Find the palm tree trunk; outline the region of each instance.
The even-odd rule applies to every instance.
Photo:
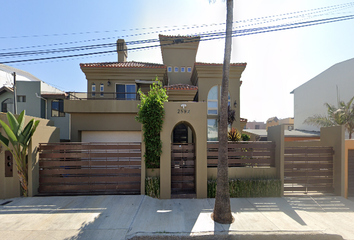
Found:
[[[218,131],[219,145],[218,161],[217,178],[217,186],[213,216],[214,221],[224,224],[230,223],[234,220],[231,213],[230,198],[229,189],[228,166],[228,141],[227,136],[228,114],[228,84],[230,65],[231,52],[232,32],[233,10],[233,0],[227,0],[226,38],[225,43],[224,61],[223,68],[223,74],[221,92],[221,102],[219,127]]]

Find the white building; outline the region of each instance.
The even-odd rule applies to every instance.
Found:
[[[354,58],[338,63],[329,68],[312,79],[290,92],[294,95],[294,125],[295,129],[314,131],[319,131],[321,128],[310,125],[304,123],[305,119],[316,114],[320,114],[327,115],[327,107],[323,104],[328,103],[337,106],[338,100],[348,102],[354,95]],[[346,134],[348,138],[348,133],[346,133]]]

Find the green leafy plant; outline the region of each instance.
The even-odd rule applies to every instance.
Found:
[[[160,158],[162,151],[162,143],[160,137],[160,133],[162,129],[163,121],[165,112],[164,107],[164,102],[167,102],[168,97],[166,91],[163,87],[161,83],[156,76],[154,83],[150,87],[150,91],[146,96],[139,88],[138,93],[140,96],[141,102],[138,106],[139,110],[136,120],[143,124],[143,130],[145,146],[145,155],[144,155],[147,168],[159,168],[160,164]]]
[[[148,196],[155,198],[159,198],[160,196],[160,178],[158,177],[147,177],[145,180],[145,194]]]
[[[281,181],[282,180],[278,179],[254,178],[256,179],[229,179],[229,187],[230,197],[236,198],[257,197],[281,197]],[[209,179],[207,185],[207,198],[215,198],[217,184],[216,183],[216,179]]]
[[[3,136],[0,132],[0,140],[5,147],[11,152],[15,160],[16,165],[21,187],[22,194],[26,197],[28,196],[28,173],[27,152],[30,141],[39,123],[39,120],[35,121],[34,119],[30,120],[24,128],[25,116],[25,109],[17,118],[10,112],[7,113],[8,125],[0,119],[1,126],[3,127],[7,137]]]
[[[246,134],[242,134],[241,137],[242,141],[250,141],[250,136]]]
[[[305,119],[304,123],[320,127],[328,127],[333,126],[344,125],[346,130],[349,134],[349,139],[351,139],[354,132],[354,96],[346,103],[343,101],[338,101],[338,106],[336,107],[328,103],[324,103],[327,108],[327,115],[316,114],[313,116]]]
[[[235,128],[231,128],[228,132],[228,140],[231,141],[240,141],[241,137],[241,136],[240,132],[236,129]]]

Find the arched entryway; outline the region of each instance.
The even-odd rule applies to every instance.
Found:
[[[171,135],[172,140],[171,149],[171,198],[177,198],[181,197],[186,198],[194,198],[196,195],[195,168],[196,164],[195,137],[196,139],[195,133],[191,126],[185,122],[179,122],[174,128]]]

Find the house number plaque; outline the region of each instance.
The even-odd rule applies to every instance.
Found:
[[[180,114],[189,114],[190,112],[190,110],[188,109],[177,109],[177,113]]]

